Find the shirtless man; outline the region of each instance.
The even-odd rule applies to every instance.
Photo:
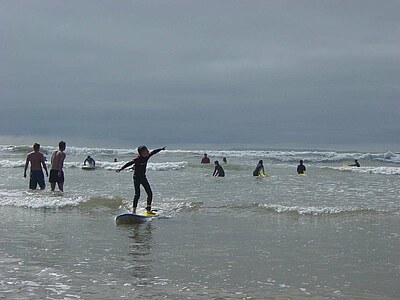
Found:
[[[210,160],[206,153],[205,152],[204,156],[201,161],[201,164],[209,164],[210,162]]]
[[[63,167],[63,163],[65,159],[66,155],[64,152],[66,148],[66,144],[64,141],[60,141],[59,144],[59,150],[55,151],[52,155],[51,160],[51,165],[50,176],[49,181],[51,185],[51,191],[53,191],[54,193],[56,182],[58,185],[58,187],[61,192],[63,192],[64,178]]]
[[[45,182],[42,167],[45,171],[48,177],[48,171],[45,163],[45,159],[42,153],[39,152],[41,146],[36,142],[33,146],[33,151],[27,155],[24,171],[24,179],[28,175],[26,175],[29,164],[31,165],[30,176],[29,188],[33,190],[37,189],[37,185],[39,185],[40,189],[43,190],[45,189]]]

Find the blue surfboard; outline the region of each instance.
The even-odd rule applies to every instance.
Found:
[[[129,213],[127,213],[121,214],[116,217],[116,222],[118,225],[121,224],[135,224],[147,222],[159,217],[159,215],[157,211],[153,211],[147,212],[149,211],[145,211],[137,214]]]

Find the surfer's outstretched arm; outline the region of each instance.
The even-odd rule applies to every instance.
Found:
[[[158,153],[163,150],[165,150],[166,146],[164,146],[164,147],[153,150],[150,152],[150,156],[151,156]]]
[[[133,160],[127,163],[119,169],[116,170],[117,174],[118,173],[128,167],[134,164],[134,161]]]

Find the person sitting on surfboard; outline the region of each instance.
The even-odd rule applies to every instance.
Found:
[[[260,160],[257,165],[254,171],[253,172],[253,176],[264,176],[266,175],[265,172],[263,164],[263,160]]]
[[[86,164],[87,163],[91,166],[95,166],[95,160],[89,156],[85,159],[84,164],[85,166]]]
[[[215,161],[214,164],[215,164],[215,168],[213,174],[214,177],[224,177],[225,175],[225,173],[221,165],[220,165],[218,161]]]
[[[306,170],[306,168],[303,164],[303,160],[300,160],[300,163],[297,168],[297,173],[300,174],[304,174],[304,173]]]
[[[146,146],[139,146],[138,149],[138,156],[131,161],[127,163],[119,169],[116,170],[117,173],[121,172],[121,171],[130,166],[133,165],[134,173],[133,177],[135,193],[133,201],[133,205],[132,212],[136,213],[137,204],[140,197],[140,185],[143,186],[147,194],[147,203],[146,210],[150,212],[151,208],[153,194],[149,183],[146,176],[146,172],[147,162],[151,156],[165,149],[165,147],[154,150],[150,152]]]
[[[204,156],[201,161],[201,164],[209,164],[210,163],[210,159],[208,157],[206,153],[205,152]]]
[[[357,159],[356,159],[354,164],[349,165],[347,166],[360,167],[360,164],[359,164]]]

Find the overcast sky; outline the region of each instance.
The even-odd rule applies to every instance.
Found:
[[[83,147],[85,143],[111,147],[147,144],[151,147],[182,144],[229,145],[261,145],[269,148],[284,147],[307,148],[400,150],[400,1],[338,1],[266,1],[165,1],[83,1],[36,1],[0,0],[0,137],[0,144],[6,142],[5,136],[28,139],[41,138],[56,142],[60,139]]]

